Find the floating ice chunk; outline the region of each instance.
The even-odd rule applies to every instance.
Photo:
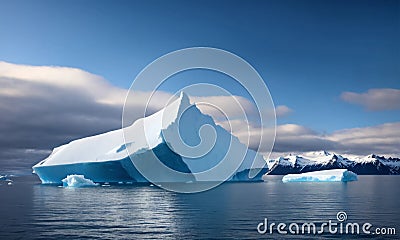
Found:
[[[331,170],[326,170],[310,172],[298,174],[291,174],[285,175],[282,179],[283,182],[336,182],[343,181],[341,182],[353,181],[357,181],[357,175],[354,173],[345,169],[335,169]]]
[[[77,187],[75,188],[84,187],[92,186],[96,186],[99,184],[94,183],[92,180],[88,179],[85,178],[84,175],[69,175],[64,179],[62,179],[63,185],[65,187]]]

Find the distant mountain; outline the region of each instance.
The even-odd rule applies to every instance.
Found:
[[[324,151],[320,151],[318,152],[311,152],[300,155],[290,155],[273,159],[268,161],[268,166],[272,175],[281,175],[293,173],[302,173],[312,171],[334,169],[347,169],[359,175],[391,175],[400,174],[400,158],[384,158],[386,157],[372,154],[364,157],[354,157],[348,156],[348,157],[341,155]]]

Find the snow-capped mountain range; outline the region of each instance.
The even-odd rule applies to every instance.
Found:
[[[318,152],[311,152],[300,155],[288,155],[284,157],[279,157],[268,161],[268,165],[270,174],[280,175],[294,173],[302,173],[312,171],[345,168],[357,174],[366,175],[383,175],[400,174],[400,159],[391,157],[387,158],[373,154],[363,157],[341,155],[324,151],[320,151]]]

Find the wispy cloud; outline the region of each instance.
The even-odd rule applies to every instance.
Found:
[[[366,109],[371,111],[394,110],[400,110],[400,89],[383,88],[381,89],[369,89],[366,93],[344,92],[341,95],[341,99],[347,102],[363,106]]]
[[[279,117],[283,117],[288,115],[292,113],[293,111],[292,109],[285,105],[278,105],[275,110],[276,112],[276,116]]]
[[[301,152],[323,150],[329,150],[333,148],[337,148],[337,142],[331,140],[325,136],[309,128],[295,124],[285,124],[276,126],[276,137],[273,151],[278,152]],[[249,148],[257,149],[261,152],[265,152],[269,150],[268,143],[260,143],[260,135],[263,134],[263,140],[268,141],[269,136],[272,136],[271,132],[274,129],[268,128],[261,129],[256,127],[250,126],[249,132],[247,129],[233,133],[244,143],[250,138]]]
[[[341,143],[340,148],[341,151],[346,153],[363,154],[368,153],[389,154],[395,154],[400,155],[400,122],[396,122],[392,123],[387,123],[375,126],[366,127],[362,128],[356,128],[348,129],[337,131],[327,137],[329,140]]]
[[[385,155],[400,156],[400,122],[394,122],[368,127],[347,129],[336,131],[330,134],[324,134],[297,124],[286,124],[277,126],[276,133],[276,139],[273,151],[278,152],[283,154],[325,150],[343,153],[361,155],[365,155],[373,153]],[[246,140],[246,136],[250,134],[250,148],[258,148],[260,129],[256,128],[251,128],[249,133],[245,130],[235,133],[244,143]],[[264,152],[268,150],[261,147],[259,151]],[[269,129],[264,129],[264,133],[268,133]],[[262,142],[260,146],[265,146]]]
[[[196,104],[201,111],[206,114],[211,115],[214,119],[221,120],[228,120],[243,119],[245,115],[251,118],[258,113],[256,108],[254,104],[246,98],[238,96],[216,96],[198,97],[190,97],[191,101]]]

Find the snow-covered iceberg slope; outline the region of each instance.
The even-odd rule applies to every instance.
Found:
[[[354,173],[345,169],[334,169],[330,170],[326,170],[310,172],[298,174],[291,174],[285,175],[282,179],[283,182],[337,182],[341,181],[344,182],[353,181],[357,181],[357,175]]]
[[[43,183],[54,183],[59,184],[69,175],[83,175],[87,178],[97,182],[149,182],[135,166],[139,165],[143,168],[149,169],[157,182],[185,182],[208,181],[262,181],[262,175],[268,171],[266,162],[261,155],[249,149],[236,138],[220,126],[216,124],[210,116],[202,114],[195,104],[191,105],[187,95],[182,92],[179,98],[161,110],[147,117],[137,120],[127,128],[108,132],[98,135],[84,138],[73,141],[68,144],[55,148],[49,156],[34,166],[33,170],[40,178]],[[215,144],[207,154],[193,158],[179,155],[173,150],[179,148],[179,135],[188,146],[197,146],[202,140],[199,136],[200,129],[206,125],[212,126],[216,133],[216,139]],[[218,173],[211,176],[197,175],[192,174],[205,171],[214,167],[221,161],[228,152],[231,162],[226,165],[228,169],[230,164],[235,167],[236,158],[244,159],[240,166],[236,167],[234,172],[224,179],[219,179]],[[166,166],[173,170],[188,174],[174,179],[169,175],[165,175],[153,160],[155,156]],[[258,172],[255,177],[249,171]]]

